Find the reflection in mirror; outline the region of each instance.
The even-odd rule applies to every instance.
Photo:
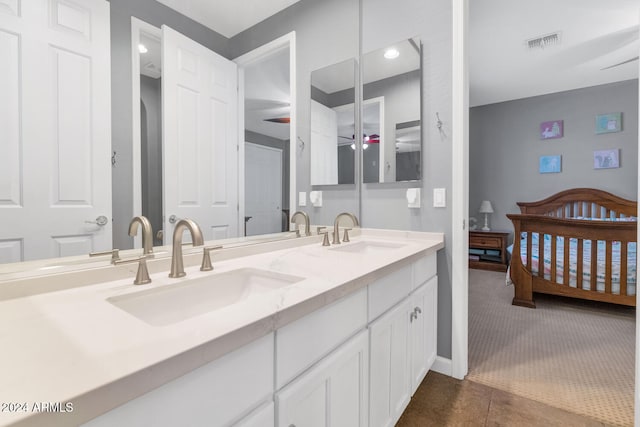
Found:
[[[410,181],[421,179],[421,133],[420,129],[421,109],[421,41],[415,37],[363,55],[363,130],[364,134],[363,149],[363,179],[364,183]]]
[[[244,152],[245,172],[245,200],[244,235],[249,236],[287,231],[289,223],[289,152],[291,103],[289,65],[290,58],[289,46],[264,55],[244,66],[244,126],[245,148]]]
[[[162,129],[161,125],[162,97],[161,42],[159,30],[148,26],[140,29],[138,49],[139,56],[140,120],[140,145],[141,213],[150,221],[153,231],[153,246],[162,245],[162,233],[158,234],[162,227]]]
[[[353,184],[355,180],[354,168],[355,152],[354,138],[355,134],[355,81],[356,63],[353,58],[345,61],[316,70],[311,73],[311,109],[310,114],[311,146],[311,185]]]

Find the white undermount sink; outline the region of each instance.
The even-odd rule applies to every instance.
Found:
[[[153,288],[153,282],[149,285],[150,289],[125,295],[107,298],[108,302],[149,324],[153,326],[165,326],[219,309],[241,301],[253,296],[291,285],[305,279],[300,277],[252,268],[243,268],[221,273],[215,273],[205,276]]]
[[[403,244],[391,242],[373,241],[358,241],[331,248],[332,250],[339,251],[357,253],[366,254],[377,253],[382,251],[386,251],[400,248],[404,246]]]

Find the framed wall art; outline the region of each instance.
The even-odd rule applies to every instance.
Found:
[[[543,174],[548,173],[561,173],[561,155],[553,155],[551,156],[541,156],[539,159],[539,173]]]
[[[562,138],[564,130],[563,120],[551,120],[553,121],[548,121],[540,123],[540,139],[551,139]]]
[[[621,111],[616,113],[612,113],[597,115],[596,118],[596,134],[612,133],[616,132],[620,132],[622,129],[622,115]]]
[[[618,149],[609,149],[605,150],[600,150],[594,151],[593,155],[594,163],[594,169],[604,169],[619,168],[620,160],[619,154],[620,150]]]

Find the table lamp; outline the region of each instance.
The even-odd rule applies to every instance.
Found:
[[[479,213],[484,214],[485,221],[484,222],[484,226],[481,231],[490,231],[490,229],[488,225],[488,214],[492,213],[494,212],[490,201],[486,200],[482,201],[479,209]]]

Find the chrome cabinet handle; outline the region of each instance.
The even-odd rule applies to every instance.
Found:
[[[95,224],[101,227],[106,225],[108,223],[108,219],[106,216],[102,215],[100,215],[93,221],[85,221],[85,223],[90,224]]]

